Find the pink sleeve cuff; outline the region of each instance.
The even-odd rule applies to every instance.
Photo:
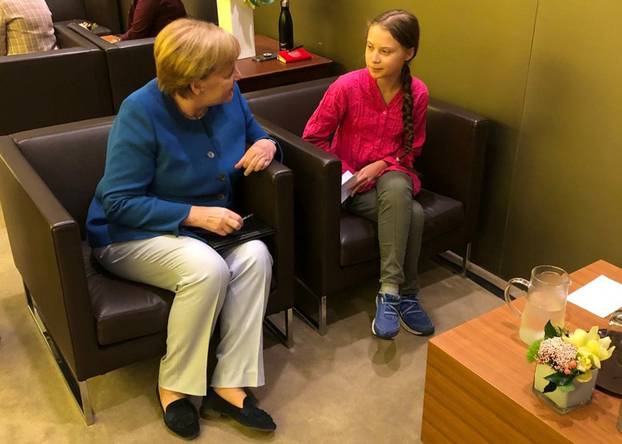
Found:
[[[392,156],[387,156],[382,159],[382,160],[386,162],[391,166],[399,165],[401,163],[399,162],[398,162],[397,158],[396,158]]]

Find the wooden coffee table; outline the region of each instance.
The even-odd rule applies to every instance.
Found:
[[[511,444],[518,443],[607,443],[622,442],[622,435],[616,427],[621,400],[596,389],[591,402],[565,415],[559,415],[532,393],[534,366],[525,360],[526,346],[518,337],[519,319],[512,314],[507,306],[502,306],[431,339],[428,348],[421,440],[425,443],[470,443],[485,442]],[[575,290],[602,274],[622,283],[622,269],[601,260],[571,274],[572,284],[571,290]],[[593,325],[607,327],[607,321],[592,314],[569,302],[567,306],[566,319],[569,328],[581,327],[587,330]],[[523,297],[513,302],[522,309]]]

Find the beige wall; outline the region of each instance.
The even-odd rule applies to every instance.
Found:
[[[550,262],[572,270],[601,257],[622,266],[622,123],[622,32],[619,24],[622,8],[620,0],[480,0],[474,3],[455,0],[371,1],[291,0],[296,42],[335,59],[347,70],[362,66],[365,23],[380,11],[395,7],[409,8],[419,17],[422,30],[421,50],[413,65],[413,72],[427,83],[433,96],[470,108],[493,119],[495,124],[487,159],[480,232],[475,247],[474,262],[503,277],[526,276],[533,265]],[[256,11],[257,31],[277,36],[278,5]]]

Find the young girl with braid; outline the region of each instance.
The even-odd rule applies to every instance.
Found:
[[[344,209],[377,223],[380,254],[380,288],[376,298],[376,311],[371,330],[379,338],[390,339],[397,335],[401,323],[407,331],[420,335],[431,335],[434,331],[434,326],[418,302],[417,264],[420,252],[424,218],[422,207],[414,198],[422,186],[413,168],[414,159],[420,154],[425,137],[425,119],[429,96],[427,88],[423,82],[410,74],[409,62],[415,57],[418,48],[419,26],[415,16],[405,10],[390,10],[375,18],[368,28],[365,58],[366,68],[351,72],[340,77],[330,86],[305,128],[303,138],[340,159],[344,170],[356,175],[356,183],[349,198],[344,202]]]

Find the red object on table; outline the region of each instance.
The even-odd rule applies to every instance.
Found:
[[[297,48],[292,50],[283,50],[278,52],[277,60],[283,63],[288,63],[300,61],[307,60],[311,59],[311,54],[303,48]]]

